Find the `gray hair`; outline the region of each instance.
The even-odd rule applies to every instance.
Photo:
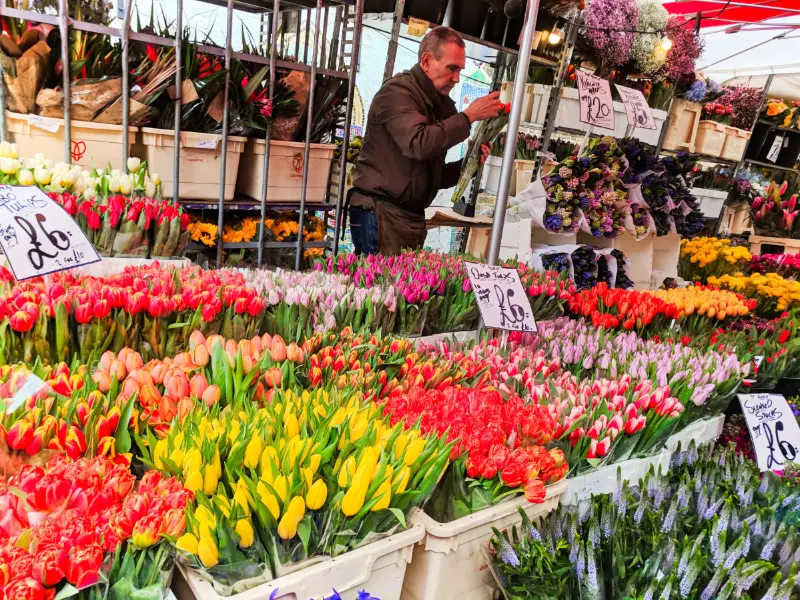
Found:
[[[462,48],[466,48],[465,42],[458,32],[448,27],[436,27],[427,33],[420,43],[418,57],[420,62],[424,54],[430,52],[437,60],[441,59],[446,45],[451,44],[455,44]]]

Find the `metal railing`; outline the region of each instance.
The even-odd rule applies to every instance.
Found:
[[[217,266],[221,266],[224,249],[258,249],[258,266],[264,265],[264,248],[296,248],[295,267],[300,269],[303,257],[303,223],[306,211],[325,212],[335,211],[336,223],[333,239],[325,242],[306,243],[305,247],[324,247],[336,251],[339,239],[347,150],[349,142],[364,4],[364,0],[355,0],[354,5],[334,0],[271,0],[272,10],[240,5],[249,12],[259,12],[269,17],[271,25],[265,40],[262,32],[262,47],[267,48],[266,56],[232,51],[233,15],[240,2],[226,0],[226,42],[224,48],[198,44],[198,52],[223,57],[226,70],[230,68],[232,59],[269,66],[269,89],[271,98],[274,92],[277,68],[310,72],[309,94],[303,155],[304,159],[302,185],[297,203],[282,201],[274,205],[267,202],[269,170],[270,136],[267,131],[260,203],[260,223],[257,242],[225,244],[222,238],[224,215],[229,112],[228,100],[230,72],[226,75],[225,96],[221,141],[220,192],[217,206],[218,214]],[[121,29],[69,18],[66,0],[59,0],[59,15],[52,15],[0,5],[0,15],[59,27],[61,40],[65,162],[71,164],[70,57],[69,42],[71,30],[95,33],[120,38],[122,46],[122,168],[128,171],[130,87],[127,60],[131,42],[143,42],[162,47],[175,47],[176,53],[173,186],[175,198],[179,201],[180,177],[181,99],[182,69],[183,0],[174,0],[177,12],[175,38],[131,31],[131,2],[126,0]],[[348,80],[348,91],[344,117],[331,133],[332,140],[338,127],[342,127],[342,160],[332,162],[326,203],[306,206],[313,109],[318,75]],[[299,209],[298,242],[266,242],[264,221],[269,206]],[[278,59],[279,44],[286,50],[282,40],[287,32],[278,29],[282,15],[296,13],[295,50],[296,62]],[[8,136],[5,124],[5,95],[0,93],[0,135],[4,140]],[[330,10],[335,12],[333,43],[328,54],[326,40]],[[302,62],[300,62],[301,14],[305,13],[305,37]],[[309,39],[312,10],[315,14],[313,40]],[[312,50],[309,63],[309,44]]]

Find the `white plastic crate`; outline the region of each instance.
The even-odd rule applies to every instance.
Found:
[[[668,113],[662,110],[653,109],[652,111],[656,125],[656,129],[633,128],[632,137],[638,138],[641,142],[656,146],[658,142],[662,129]]]
[[[700,420],[691,424],[681,431],[673,435],[667,440],[666,447],[671,452],[675,451],[680,442],[682,449],[686,449],[693,440],[697,445],[716,440],[722,433],[725,420],[725,415],[719,415],[709,419]]]
[[[522,507],[532,519],[550,512],[558,506],[560,497],[567,488],[567,481],[562,481],[547,487],[547,499],[541,504],[532,504],[523,497],[510,500],[449,523],[439,523],[421,513],[418,519],[425,524],[426,535],[424,540],[416,547],[403,584],[402,600],[491,600],[495,584],[483,551],[493,534],[492,527],[502,530],[520,522],[518,507]]]
[[[645,458],[629,460],[599,468],[595,471],[578,476],[567,480],[568,488],[561,499],[561,504],[571,506],[578,505],[589,501],[592,495],[614,493],[617,488],[617,480],[618,470],[621,471],[622,479],[635,483],[644,477],[652,465],[657,470],[661,467],[662,473],[669,468],[672,453],[664,449],[655,455]]]
[[[416,515],[409,517],[410,529],[334,558],[328,559],[309,567],[230,596],[233,600],[267,600],[277,590],[274,600],[321,600],[332,595],[334,588],[344,600],[356,600],[358,591],[363,589],[382,600],[399,600],[404,578],[414,545],[425,537],[425,528]],[[172,588],[178,600],[221,600],[225,597],[218,594],[209,582],[192,569],[179,564],[173,579]]]
[[[485,192],[492,194],[497,194],[500,180],[502,163],[502,157],[494,156],[489,156],[486,161],[483,171],[483,188]]]
[[[724,202],[728,195],[728,191],[700,188],[692,188],[691,193],[697,198],[700,209],[705,217],[710,218],[719,218]]]

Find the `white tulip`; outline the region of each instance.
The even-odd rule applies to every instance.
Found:
[[[120,170],[116,169],[112,169],[114,170],[111,170],[109,175],[112,177],[117,176],[115,177],[119,177],[122,174]]]
[[[13,142],[10,146],[10,157],[14,159],[15,159],[19,158],[19,154],[17,144]]]
[[[133,183],[131,177],[125,174],[124,174],[119,177],[120,183],[120,193],[127,196],[131,194],[133,189]]]
[[[147,182],[145,188],[145,192],[146,196],[150,197],[154,197],[156,193],[156,188],[155,184],[151,182]]]
[[[109,180],[108,187],[110,192],[114,193],[118,193],[120,190],[121,181],[119,176],[112,176]]]
[[[78,195],[83,193],[86,188],[86,180],[80,177],[73,185],[73,192]]]
[[[37,153],[34,157],[34,161],[40,164],[44,163],[46,160],[46,156],[42,153]]]
[[[129,157],[127,160],[127,167],[129,171],[133,173],[137,172],[141,164],[141,160],[136,157]]]
[[[94,198],[96,194],[96,191],[92,188],[90,188],[85,190],[82,194],[84,198],[89,199]]]
[[[21,169],[18,174],[18,178],[19,184],[25,186],[29,186],[33,185],[35,181],[33,173],[27,169]]]
[[[5,157],[0,158],[0,170],[3,174],[8,175],[15,173],[13,165],[12,159]]]
[[[9,142],[5,141],[3,141],[0,145],[0,157],[5,158],[10,158],[10,153],[11,147]]]
[[[161,186],[162,181],[159,174],[154,172],[153,174],[152,172],[152,179],[153,183],[157,186]]]
[[[52,160],[50,159],[45,159],[43,163],[43,166],[47,169],[52,169],[54,166],[54,164]]]
[[[21,161],[20,161],[16,158],[12,158],[10,159],[11,163],[12,173],[15,173],[19,171],[22,165],[21,166]]]
[[[51,180],[51,173],[49,169],[45,168],[37,168],[34,172],[34,177],[37,184],[42,185],[48,185]]]

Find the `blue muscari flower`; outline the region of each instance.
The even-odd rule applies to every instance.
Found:
[[[333,591],[333,595],[332,595],[324,600],[342,600],[342,599],[338,592],[334,589]],[[360,593],[359,594],[359,600],[361,600]],[[270,600],[273,600],[272,596],[270,596]]]
[[[497,554],[504,563],[512,567],[517,567],[520,565],[520,561],[516,553],[513,548],[505,537],[500,536],[498,546],[498,550]]]
[[[370,595],[367,591],[363,590],[357,592],[357,600],[380,600],[376,597],[374,597]]]

